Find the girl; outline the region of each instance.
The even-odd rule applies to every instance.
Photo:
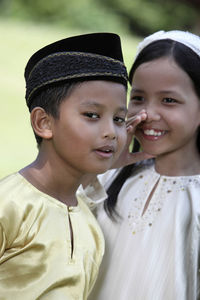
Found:
[[[129,117],[135,116],[142,108],[147,117],[136,127],[135,136],[144,151],[156,157],[140,163],[123,168],[120,172],[112,170],[100,176],[101,183],[107,187],[108,199],[104,202],[100,199],[101,204],[96,208],[97,218],[103,230],[106,242],[105,256],[98,280],[90,299],[101,300],[109,299],[122,300],[162,300],[195,300],[200,298],[199,256],[200,252],[200,136],[199,128],[200,124],[200,38],[188,32],[176,31],[160,31],[146,38],[139,46],[138,54],[130,72],[129,79],[132,85],[129,107]],[[90,185],[86,190],[88,194],[92,191]]]

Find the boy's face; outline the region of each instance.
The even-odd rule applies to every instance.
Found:
[[[82,174],[89,173],[103,173],[112,166],[113,162],[117,159],[124,147],[127,138],[125,120],[127,110],[126,105],[126,89],[122,84],[105,81],[96,80],[84,82],[74,88],[66,100],[61,103],[59,111],[60,111],[59,119],[55,119],[51,116],[52,140],[52,151],[54,158],[58,163],[62,167],[74,170]]]

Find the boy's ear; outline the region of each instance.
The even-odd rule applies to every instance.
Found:
[[[50,116],[46,113],[44,109],[40,107],[35,107],[31,112],[30,116],[31,118],[31,122],[34,132],[39,136],[44,139],[51,139],[52,137],[51,123]]]

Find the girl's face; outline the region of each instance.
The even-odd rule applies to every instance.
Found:
[[[176,64],[172,58],[165,57],[141,64],[136,70],[133,77],[131,95],[129,105],[129,117],[138,113],[141,109],[145,109],[147,113],[147,119],[138,126],[135,134],[145,152],[149,153],[156,156],[171,153],[182,155],[196,151],[196,141],[198,128],[200,125],[200,100],[195,92],[193,83],[189,76]]]
[[[61,104],[59,109],[60,113],[59,119],[52,118],[52,142],[54,159],[61,161],[60,165],[83,174],[86,173],[101,173],[106,171],[118,157],[122,150],[125,144],[127,136],[126,131],[125,119],[127,111],[126,104],[126,89],[122,84],[111,82],[97,80],[99,81],[92,81],[84,82],[74,88],[70,94]]]

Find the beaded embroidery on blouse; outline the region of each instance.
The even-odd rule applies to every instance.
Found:
[[[193,186],[200,189],[200,175],[188,176],[178,176],[176,177],[162,176],[156,172],[152,166],[150,169],[145,167],[144,171],[134,176],[137,176],[137,180],[143,180],[143,188],[132,198],[131,204],[129,208],[127,217],[129,226],[133,235],[137,233],[145,230],[152,227],[156,219],[162,210],[165,202],[174,192],[178,193],[187,193],[189,188]],[[145,204],[154,186],[158,181],[158,184],[146,209],[144,213],[143,212]],[[151,183],[154,182],[154,185]]]

